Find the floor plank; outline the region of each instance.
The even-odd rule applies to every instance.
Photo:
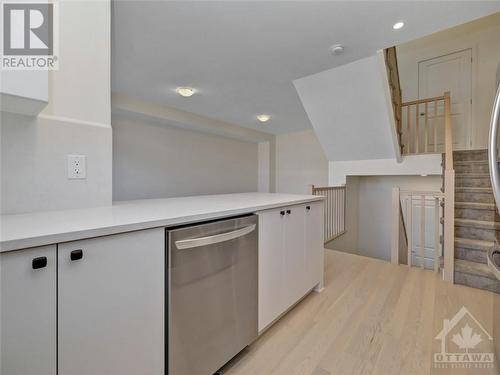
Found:
[[[450,319],[464,306],[474,315],[489,332],[493,332],[493,307],[494,295],[490,292],[444,283],[438,274],[432,271],[393,265],[383,261],[330,250],[325,250],[326,283],[323,293],[312,293],[308,296],[223,369],[224,374],[229,375],[390,375],[458,374],[485,375],[500,374],[497,366],[493,369],[468,369],[434,368],[433,359],[440,346],[435,337],[442,328],[444,319]]]

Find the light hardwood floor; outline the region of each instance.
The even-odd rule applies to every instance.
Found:
[[[437,274],[431,271],[394,265],[378,260],[330,250],[326,250],[326,286],[322,293],[312,293],[231,362],[223,372],[227,375],[261,375],[280,374],[287,375],[310,374],[314,375],[365,374],[383,375],[444,374],[466,374],[483,375],[500,374],[497,366],[493,369],[436,369],[433,365],[433,353],[439,350],[439,342],[434,338],[442,328],[443,319],[451,319],[463,305],[478,319],[488,331],[492,333],[493,303],[493,294],[485,291],[444,283]]]

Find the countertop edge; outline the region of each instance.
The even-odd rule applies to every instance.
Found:
[[[292,205],[296,205],[316,201],[324,200],[324,196],[309,197],[301,199],[295,199],[284,202],[269,204],[251,206],[239,209],[208,212],[203,214],[192,215],[148,221],[140,221],[135,223],[131,223],[63,232],[46,234],[37,236],[18,238],[7,240],[0,240],[0,253],[13,251],[73,241],[98,237],[122,233],[161,227],[169,227],[199,222],[207,220],[216,219],[251,213]]]

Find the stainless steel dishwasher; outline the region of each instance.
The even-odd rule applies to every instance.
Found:
[[[167,231],[168,235],[168,338],[168,375],[211,375],[256,338],[258,333],[258,235],[257,215],[250,215],[185,227]]]

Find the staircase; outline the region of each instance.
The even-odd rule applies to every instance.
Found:
[[[496,212],[496,208],[490,181],[487,156],[487,150],[472,150],[468,151],[453,151],[454,168],[456,173],[455,184],[455,283],[500,293],[500,282],[496,278],[487,265],[487,253],[495,244],[500,237],[500,217]]]

